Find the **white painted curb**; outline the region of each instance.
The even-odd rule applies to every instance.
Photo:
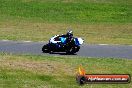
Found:
[[[31,41],[21,41],[24,42],[33,42]]]
[[[101,46],[106,45],[110,45],[108,44],[97,44],[99,45],[103,45]]]
[[[113,46],[116,45],[121,45],[119,44],[93,44],[94,45],[106,46],[113,45]],[[17,42],[23,42],[28,43],[33,42],[35,41],[14,41]],[[0,40],[0,41],[7,42],[12,41],[14,40]],[[47,43],[44,41],[37,41],[41,43]],[[131,46],[132,48],[132,45],[125,45],[127,46]],[[91,44],[91,45],[92,45],[92,44]]]
[[[11,41],[9,40],[0,40],[3,41]]]

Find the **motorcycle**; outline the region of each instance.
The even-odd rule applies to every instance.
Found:
[[[69,41],[71,42],[67,42],[65,37],[61,37],[60,40],[61,42],[54,44],[55,43],[50,43],[50,42],[42,47],[43,54],[44,53],[50,53],[51,54],[55,52],[66,52],[66,54],[74,54],[79,51],[80,47],[80,45],[82,45],[84,41],[82,38],[73,38]]]

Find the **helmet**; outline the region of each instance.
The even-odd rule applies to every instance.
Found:
[[[66,37],[72,37],[73,36],[73,32],[71,31],[72,30],[68,31],[66,35],[68,36]]]

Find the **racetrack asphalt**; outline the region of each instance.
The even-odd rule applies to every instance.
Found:
[[[100,58],[100,57],[105,58],[105,57],[112,58],[119,58],[132,59],[132,46],[128,45],[102,45],[104,44],[100,45],[102,44],[98,45],[85,44],[84,43],[81,47],[80,51],[76,53],[77,54],[73,56],[77,56],[91,57],[95,57]],[[4,52],[16,54],[28,54],[43,55],[66,55],[63,53],[48,54],[42,53],[41,49],[44,44],[47,44],[43,42],[32,42],[16,41],[2,41],[1,39],[0,44],[0,52]]]

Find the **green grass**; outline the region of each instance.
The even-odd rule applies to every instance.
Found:
[[[131,72],[132,66],[132,60],[126,59],[106,58],[91,58],[73,57],[53,56],[47,56],[27,55],[17,55],[5,54],[1,54],[0,57],[0,88],[45,88],[80,88],[80,87],[76,82],[75,78],[76,76],[77,70],[80,64],[83,66],[88,74],[128,74],[132,75],[132,70]],[[90,87],[99,88],[130,88],[132,87],[132,83],[128,84],[92,84],[81,86],[83,88],[92,88]]]
[[[87,43],[96,44],[100,43],[117,44],[132,44],[132,13],[131,8],[132,10],[132,1],[130,0],[53,0],[4,0],[0,0],[0,39],[17,40],[21,40],[42,41],[48,41],[51,36],[58,34],[66,33],[67,29],[68,28],[72,28],[74,32],[75,36],[81,37],[84,38],[85,42]]]
[[[75,3],[74,1],[72,2],[64,2],[57,0],[52,2],[48,1],[43,2],[35,0],[30,0],[26,2],[25,2],[22,0],[1,0],[0,3],[0,19],[3,19],[3,17],[8,18],[17,19],[21,19],[21,18],[25,19],[40,20],[44,22],[54,22],[61,23],[59,22],[68,23],[102,23],[106,22],[111,23],[131,23],[132,21],[132,13],[131,11],[132,5],[127,2],[127,1],[123,3],[103,3],[95,2],[97,3],[89,2],[84,2],[79,1]],[[131,2],[130,0],[129,2]]]

